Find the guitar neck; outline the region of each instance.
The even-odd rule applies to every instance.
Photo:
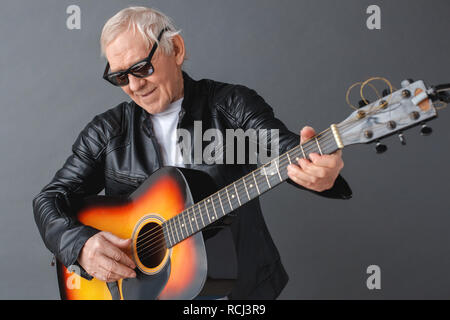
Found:
[[[332,130],[328,129],[277,157],[241,178],[221,189],[215,193],[189,207],[163,224],[163,231],[169,248],[198,232],[219,219],[248,202],[254,199],[288,179],[287,170],[287,166],[292,163],[297,163],[298,158],[308,158],[310,153],[329,154],[334,152],[339,149]]]

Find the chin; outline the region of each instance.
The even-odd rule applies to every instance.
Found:
[[[143,104],[139,104],[141,107],[151,114],[156,114],[164,110],[166,108],[163,108],[158,104],[147,105]]]
[[[135,102],[150,114],[156,114],[165,110],[169,104],[164,101],[156,100],[155,102],[151,103],[146,103],[140,99],[136,99]]]

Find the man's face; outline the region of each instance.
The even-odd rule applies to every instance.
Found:
[[[174,48],[173,53],[168,56],[164,55],[163,51],[158,47],[151,61],[154,68],[154,73],[146,78],[139,78],[129,74],[129,84],[122,88],[136,103],[150,113],[155,114],[165,110],[169,104],[183,97],[183,80],[181,70],[181,65],[184,58],[184,48],[183,39],[178,35],[173,38]],[[129,67],[147,57],[151,49],[146,47],[146,45],[140,34],[136,32],[133,36],[133,31],[126,31],[122,33],[105,48],[106,57],[110,65],[110,72],[114,72],[128,69]],[[183,47],[180,51],[180,45]]]

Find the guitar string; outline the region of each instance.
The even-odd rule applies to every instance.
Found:
[[[349,126],[360,119],[356,118],[354,120],[344,124],[340,126],[341,131],[346,128],[345,127],[345,126]],[[195,205],[199,206],[199,215],[203,214],[201,213],[200,204],[195,204],[192,207],[194,215],[195,218],[198,219],[198,215],[196,214],[194,209]],[[377,109],[376,106],[368,114],[374,113],[379,110],[382,106],[379,106]],[[313,145],[314,138],[317,137],[322,134],[329,130],[330,129],[328,129],[323,132],[310,139]],[[237,184],[239,180],[234,183],[229,185],[224,188],[228,188],[232,185],[236,185]],[[371,86],[372,86],[367,80],[362,87],[367,84]],[[267,164],[264,164],[264,165],[258,168],[257,170],[267,166]],[[189,207],[186,211],[186,212],[189,218]],[[182,227],[180,227],[180,232],[182,233],[182,237],[184,234],[182,230]],[[177,228],[175,221],[173,221],[174,228]],[[310,151],[308,147],[307,146],[306,151],[309,152]],[[324,139],[320,138],[319,141],[324,141]],[[291,152],[295,150],[292,149],[287,152]],[[246,177],[245,175],[244,177],[240,179],[244,180]],[[323,144],[322,142],[322,147],[327,147]],[[265,176],[264,177],[260,179],[260,180],[264,180]],[[169,221],[166,222],[168,222],[168,226],[170,229]],[[175,238],[173,234],[172,237],[175,241]],[[186,225],[185,230],[188,231]],[[277,160],[281,158],[281,156],[280,156]],[[259,180],[258,185],[261,182]],[[173,230],[169,232],[173,233]],[[258,175],[258,179],[259,177],[261,175]],[[223,190],[219,190],[218,192],[219,192]],[[327,139],[328,141],[328,136]],[[243,190],[238,190],[241,191]]]
[[[255,172],[263,167],[267,166],[269,164],[278,159],[274,159],[270,161],[259,167],[255,170]],[[311,146],[314,145],[314,146],[316,145],[312,142],[316,139],[309,139],[309,140],[303,143],[305,145],[310,142],[311,142]],[[310,148],[310,146],[305,146],[304,150],[305,149],[308,152],[312,150],[314,148]],[[254,172],[251,172],[245,176],[239,179],[242,179],[249,175],[253,173]],[[217,193],[223,189],[225,189],[226,188],[222,188],[222,189],[216,192]],[[324,139],[319,139],[319,141],[322,141]],[[213,194],[208,197],[211,197],[215,194]],[[292,149],[287,152],[294,150]],[[141,237],[142,235],[138,236]],[[282,156],[278,157],[281,158],[281,157]],[[321,134],[317,135],[318,136]],[[323,147],[323,142],[322,145]]]
[[[257,168],[257,169],[233,183],[229,185],[228,185],[217,192],[219,198],[221,197],[220,193],[224,188],[227,192],[227,188],[228,188],[232,185],[236,186],[236,184],[240,182],[242,179],[242,184],[240,187],[242,192],[242,185],[245,185],[245,177],[253,173],[258,170],[260,170],[276,160],[279,164],[287,159],[285,159],[280,158],[284,155],[293,152],[295,148],[296,149],[301,146],[306,145],[307,140],[304,144],[300,145],[297,146],[286,152],[281,156]],[[200,202],[203,202],[205,199],[198,203],[191,206],[184,211],[177,215],[177,216],[181,214],[186,214],[187,213],[189,219],[189,209],[193,208],[192,209],[192,211],[197,220],[198,218],[198,215],[203,216],[204,215],[201,211]],[[354,123],[359,121],[360,119],[356,118],[341,125],[339,129],[343,132],[343,130],[350,126]],[[182,234],[183,239],[181,241],[185,239],[190,236],[191,234],[187,228],[187,224],[185,228],[187,236],[187,237],[185,237],[181,227],[180,226],[180,231]],[[385,105],[382,105],[377,108],[376,107],[368,113],[369,115],[375,113]],[[312,141],[321,134],[322,134],[330,129],[328,129],[323,132],[310,139]],[[199,214],[197,215],[195,212],[195,206],[197,206],[199,210]],[[267,180],[266,175],[263,175],[263,177],[257,177],[261,179],[260,180],[264,181],[265,177]],[[233,209],[231,204],[231,200],[228,198],[230,205],[231,212]],[[169,230],[168,232],[172,232],[172,237],[175,241],[175,238],[173,233],[174,232]],[[214,206],[214,200],[213,195],[210,196],[213,200],[212,206]],[[144,250],[153,245],[155,244],[153,242],[151,245],[145,248],[144,249]],[[178,235],[178,242],[172,245],[172,246],[180,242],[179,237]],[[321,138],[322,142],[330,139],[326,139],[322,139]],[[277,184],[281,183],[283,180],[280,181],[275,183]],[[175,222],[174,220],[173,226],[174,224],[174,228],[176,228]],[[271,187],[269,182],[269,187],[268,191]],[[163,242],[163,246],[165,250],[165,245]],[[323,148],[326,148],[326,146],[322,145]],[[192,225],[191,223],[191,230],[193,230]],[[197,231],[192,233],[193,234],[199,231],[198,229]],[[159,248],[158,251],[153,253],[153,254],[159,252]],[[310,151],[309,147],[307,151]],[[260,181],[256,183],[260,183],[262,181]],[[160,240],[165,240],[164,238]],[[145,252],[144,254],[143,258],[145,256]],[[264,192],[267,191],[266,189]],[[225,212],[224,215],[226,215]],[[169,241],[171,241],[170,238]],[[146,243],[148,242],[147,240]]]
[[[187,237],[185,237],[181,226],[179,221],[178,224],[179,224],[178,228],[174,219],[178,217],[178,220],[180,220],[180,216],[181,214],[185,214],[185,211],[187,212],[192,208],[194,215],[194,217],[198,220],[199,215],[200,216],[204,216],[204,213],[202,213],[200,208],[200,203],[205,201],[206,199],[211,198],[212,198],[214,202],[214,195],[218,193],[218,197],[222,197],[220,195],[220,191],[222,191],[226,188],[230,186],[231,184],[221,189],[214,194],[205,199],[202,200],[198,203],[191,206],[184,211],[170,219],[165,222],[170,223],[170,221],[173,221],[173,227],[171,228],[176,228],[177,230],[176,231],[180,230],[180,232],[182,235],[182,240],[178,239],[180,238],[178,234],[177,235],[178,241],[174,244],[173,245],[180,242],[190,236],[191,232],[188,231],[187,226],[187,224],[185,228]],[[300,145],[298,145],[277,158],[276,160],[281,159],[280,163],[284,162],[288,159],[286,158],[281,158],[286,154],[291,153],[296,151],[300,151],[299,149]],[[256,171],[261,169],[261,168],[266,166],[272,162],[268,162],[270,163],[265,164],[262,166],[251,172],[234,183],[234,184],[240,181],[243,181],[242,185],[246,184],[245,183],[244,179],[255,172]],[[304,147],[305,153],[310,151],[314,148],[309,148],[314,144],[312,143],[315,139],[315,137],[313,137],[307,141],[301,146],[306,145],[307,142],[311,142],[311,146],[307,146],[306,151]],[[340,128],[342,130],[347,128],[344,127],[348,127],[355,122],[356,122],[360,119],[356,119],[353,121],[351,121]],[[322,142],[325,141],[331,141],[335,142],[333,136],[330,137],[332,138],[326,137],[326,139],[322,138]],[[260,183],[266,178],[259,175],[255,176],[261,181],[255,183]],[[157,242],[155,242],[144,248],[142,249],[145,250],[150,248],[150,249],[157,249],[155,248],[151,248],[155,243]],[[152,241],[154,239],[149,239],[151,240],[148,240],[143,243],[141,241],[140,247],[142,247],[142,245]],[[199,213],[195,213],[195,207],[196,205],[199,209]],[[324,131],[317,135],[318,136],[330,130],[330,128],[328,128],[328,129]],[[176,240],[173,231],[168,231],[172,233],[172,237],[175,241]],[[322,144],[325,149],[327,146],[323,144]],[[144,238],[146,239],[150,236],[148,236]],[[286,164],[289,162],[287,160]],[[241,185],[241,190],[243,190]],[[169,227],[170,229],[170,225],[168,225]],[[166,239],[162,239],[160,240],[164,240]],[[164,244],[163,242],[163,246],[164,248]],[[211,205],[214,206],[214,204]],[[140,240],[143,241],[143,239]],[[189,212],[188,215],[189,217]]]
[[[160,238],[150,244],[146,247],[140,249],[141,251],[143,250],[147,252],[143,252],[139,258],[142,260],[160,252],[163,250],[165,251],[167,248],[165,239],[162,237],[158,237]],[[173,245],[182,241],[190,236],[195,233],[199,231],[199,230],[193,233],[188,231],[187,227],[185,227],[186,233],[187,233],[186,237],[183,238],[185,239],[179,240],[174,244]],[[201,207],[199,203],[198,203],[187,209],[188,210],[192,208],[195,215],[200,215],[200,214],[204,215],[204,213],[202,213],[199,209],[199,214],[195,213],[195,206]],[[280,183],[284,180],[277,182]],[[144,243],[148,243],[148,239],[147,241]],[[154,240],[155,236],[154,238],[151,240]],[[286,165],[288,162],[287,160]],[[203,199],[201,202],[204,201]],[[181,226],[180,229],[181,231]]]
[[[360,86],[360,96],[362,100],[363,101],[367,104],[368,101],[365,98],[363,94],[363,90],[366,85],[369,85],[375,92],[378,98],[378,99],[382,99],[382,97],[378,91],[375,87],[375,86],[370,83],[371,82],[375,80],[380,80],[384,82],[389,86],[390,92],[388,96],[392,95],[393,92],[398,90],[385,78],[381,77],[372,77],[362,82],[356,82],[350,86],[347,90],[346,95],[346,101],[349,106],[354,109],[356,110],[360,109],[352,105],[349,100],[349,94],[352,88],[359,84]]]
[[[325,133],[331,129],[329,128],[322,132],[308,140],[304,143],[293,148],[277,158],[259,167],[245,176],[241,178],[235,182],[221,189],[214,194],[204,199],[188,208],[179,214],[168,220],[166,222],[170,223],[169,221],[173,220],[173,228],[177,228],[176,223],[173,219],[178,216],[187,213],[189,219],[190,216],[189,211],[191,208],[194,215],[194,218],[198,220],[199,216],[203,217],[205,215],[201,211],[200,203],[205,201],[206,199],[211,198],[213,199],[213,203],[212,206],[214,206],[214,199],[215,200],[213,196],[217,193],[219,198],[221,197],[220,192],[232,185],[236,185],[236,183],[243,182],[240,186],[240,191],[244,191],[242,187],[245,183],[245,178],[256,171],[260,170],[268,165],[273,162],[279,160],[278,163],[286,162],[287,158],[283,160],[282,156],[283,156],[294,151],[299,151],[298,148],[304,145],[308,148],[303,148],[307,153],[313,149],[306,145],[306,143],[311,142],[312,147],[315,138]],[[182,235],[182,240],[179,240],[179,236],[177,234],[178,241],[172,245],[172,246],[180,242],[195,233],[199,231],[199,230],[192,233],[188,230],[187,225],[184,220],[185,229],[187,237],[184,236],[181,225],[179,228],[180,232]],[[357,122],[361,119],[356,118],[349,121],[339,126],[340,131],[342,132],[356,122]],[[327,137],[319,139],[323,142],[326,141],[331,141],[335,142],[332,135],[331,138]],[[266,179],[266,175],[258,175],[259,182],[255,183],[260,183]],[[369,115],[374,113],[384,106],[378,106],[378,108],[375,108],[368,113]],[[152,246],[159,241],[155,241],[148,246],[143,249],[145,250],[152,247]],[[167,231],[172,233],[172,237],[175,241],[175,237],[172,230]],[[195,206],[197,206],[199,210],[198,215],[195,211]],[[322,144],[322,148],[326,148],[328,145]],[[141,241],[141,246],[146,243],[149,241],[145,241],[143,244]],[[283,180],[281,180],[275,184],[280,184]],[[230,206],[231,211],[233,210],[231,204]],[[269,185],[269,189],[265,190],[264,192],[270,189],[270,183]],[[164,238],[160,240],[166,242]],[[191,230],[193,230],[192,225],[191,226]],[[232,201],[228,199],[230,203]],[[179,221],[181,219],[178,217]],[[204,225],[202,228],[206,227]],[[156,249],[155,247],[151,249]],[[167,226],[170,228],[170,225]],[[289,162],[289,160],[285,163]],[[145,237],[148,238],[149,236]],[[177,223],[180,224],[180,222]],[[164,242],[163,245],[164,248]]]
[[[149,252],[142,254],[142,258],[148,257],[159,252],[162,249],[166,250],[166,242],[164,238],[160,240],[164,242],[159,244],[163,246],[158,247],[158,246],[155,247],[155,243],[157,244],[157,241],[155,242],[144,248],[144,250],[152,249],[157,249],[157,251],[153,251],[153,253]],[[204,216],[204,213],[201,212],[200,202],[202,202],[206,200],[204,199],[198,203],[186,209],[187,212],[192,208],[194,214],[197,218],[198,220],[198,215]],[[281,156],[271,161],[272,162],[276,160],[280,159],[279,163],[286,162],[284,161],[288,160],[285,164],[289,162],[288,158],[281,158],[286,154],[291,153],[294,151],[300,151],[299,149],[300,145],[299,145],[286,152]],[[349,127],[360,119],[355,119],[353,120],[343,124],[339,129],[343,133],[345,129],[349,129],[345,127]],[[191,232],[188,231],[187,226],[185,228],[187,235],[188,236],[184,237],[184,232],[183,234],[182,229],[180,226],[180,231],[182,234],[183,239],[180,241],[178,236],[178,241],[172,245],[172,246],[180,242],[185,239],[191,235]],[[242,185],[246,184],[245,183],[245,177],[246,177],[253,173],[254,171],[248,174],[234,183],[235,184],[239,182],[242,182],[241,187],[240,185],[242,191]],[[217,192],[215,193],[218,193],[218,197],[221,197],[219,192],[226,188],[230,187],[231,184],[223,188]],[[195,213],[195,207],[196,205],[199,209],[199,214]],[[255,171],[260,169],[270,164],[270,162],[258,168]],[[381,108],[377,108],[370,113],[369,114],[373,113],[380,109]],[[173,231],[169,231],[172,232],[172,237],[175,241],[175,239],[173,232]],[[177,228],[174,221],[174,227],[172,228]],[[265,177],[262,177],[259,179],[264,180]],[[327,139],[328,141],[331,140],[335,140],[333,139]],[[211,196],[210,197],[214,200],[212,201],[216,200]],[[312,149],[308,148],[307,151],[311,150]],[[311,140],[315,139],[314,138],[314,137],[310,139]],[[328,129],[324,131],[324,132],[328,131]],[[325,141],[325,138],[321,140]],[[149,256],[148,253],[152,253]],[[276,184],[283,182],[281,181]],[[173,220],[171,219],[166,222]],[[185,213],[183,211],[181,214]],[[147,243],[148,241],[144,242]],[[323,147],[326,148],[326,146]],[[189,217],[189,212],[188,215]]]
[[[165,251],[165,250],[169,248],[166,247],[166,242],[164,238],[159,238],[160,241],[156,241],[152,243],[146,247],[140,250],[145,250],[148,252],[144,252],[141,256],[140,259],[144,259],[149,257],[162,251],[161,250],[161,249]],[[176,244],[182,241],[188,237],[189,237],[190,231],[189,233],[186,226],[187,235],[186,237],[173,244],[172,247]],[[297,148],[300,146],[296,146],[284,154],[290,153],[296,149],[298,150],[295,150],[299,152],[301,151]],[[195,209],[194,211],[195,206],[201,207],[199,203],[192,205],[189,209],[192,208],[195,215]],[[180,231],[184,237],[182,230],[180,227]],[[200,209],[198,214],[202,214]],[[219,192],[224,189],[222,189],[217,192]],[[203,202],[205,200],[203,200],[199,202]],[[175,239],[174,235],[172,237]],[[289,161],[285,163],[287,164]],[[257,170],[261,168],[261,167],[257,169]],[[280,155],[279,160],[281,157]],[[263,165],[266,166],[267,164]],[[148,243],[148,241],[145,242]],[[286,159],[281,159],[284,160]],[[252,173],[248,174],[249,175]],[[280,183],[282,182],[281,180]],[[220,198],[220,193],[219,196]]]
[[[303,149],[307,152],[311,151],[315,146],[314,142],[316,138],[312,137],[303,143],[304,146],[308,143],[312,143],[308,146],[305,146]],[[257,171],[263,167],[278,159],[276,159],[273,160],[259,167],[245,176],[238,180],[243,179],[253,173]],[[212,197],[217,193],[218,193],[224,189],[226,188],[224,187],[215,193],[207,197],[207,198]],[[152,230],[150,230],[145,233],[139,235],[138,239],[147,233],[151,231]],[[320,141],[324,141],[329,140],[328,136],[327,139],[317,139]],[[328,129],[323,132],[317,135],[318,136],[322,134],[322,135],[327,131],[331,129]],[[285,153],[285,154],[289,152],[294,150],[294,148],[293,148],[286,152]],[[283,155],[278,157],[279,160]],[[323,147],[327,147],[325,146],[322,144]],[[300,146],[295,146],[298,147]]]
[[[199,216],[203,216],[204,218],[205,214],[201,212],[201,202],[205,202],[207,198],[212,198],[213,202],[212,202],[211,206],[215,206],[214,204],[214,200],[218,200],[219,199],[215,199],[212,195],[202,200],[188,208],[180,214],[187,214],[187,219],[191,218],[191,214],[189,212],[190,208],[191,209],[194,216],[192,219],[194,219],[194,218],[198,220]],[[183,240],[193,234],[199,231],[199,230],[195,231],[193,230],[192,223],[190,223],[192,232],[188,230],[188,227],[184,220],[183,225],[178,227],[180,228],[179,229],[182,234]],[[153,249],[157,249],[153,247],[155,243],[159,242],[158,241],[154,242],[152,242],[149,246],[142,248],[142,246],[150,241],[150,242],[155,238],[148,240],[143,243],[144,239],[142,239],[139,241],[138,247],[140,247],[140,250],[145,250],[150,248]],[[261,168],[266,167],[271,163],[276,161],[280,163],[283,163],[283,165],[289,163],[289,162],[288,158],[284,159],[281,159],[282,156],[279,157],[269,162],[258,168],[257,170],[261,170]],[[230,188],[231,185],[241,182],[240,186],[239,184],[240,191],[243,191],[244,180],[245,176],[235,182],[223,188],[216,193],[218,193],[218,197],[222,197],[221,196],[219,192],[222,191],[227,188]],[[266,180],[266,176],[264,176],[258,175],[256,180],[260,180],[255,183],[260,184],[264,181]],[[293,149],[298,149],[299,146],[293,148],[287,152],[284,154],[291,153],[295,150]],[[324,145],[326,144],[322,144],[322,148],[326,148],[330,146],[330,144]],[[305,151],[309,153],[312,149],[313,148],[308,148],[306,149],[304,148]],[[229,206],[227,205],[230,209],[230,212],[234,210],[231,204]],[[274,184],[278,184],[284,181],[283,179],[279,181],[274,182],[276,183]],[[196,205],[198,208],[199,213],[195,213],[195,209]],[[185,238],[184,233],[182,230],[183,226],[185,228],[186,237]],[[268,184],[269,188],[266,190],[264,190],[264,192],[269,190],[271,187],[270,183]],[[225,216],[227,213],[226,214],[223,209],[222,211],[224,214],[221,216]],[[172,237],[175,241],[175,238],[173,234],[172,233]],[[199,229],[205,228],[206,224],[201,228]],[[145,254],[144,252],[144,255],[140,258],[144,258]],[[230,202],[232,201],[228,198],[229,203]],[[178,236],[178,242],[176,243],[180,242],[179,238]],[[146,236],[145,239],[146,239],[150,236]],[[166,239],[158,239],[161,240],[161,241]],[[326,139],[329,141],[332,139]],[[227,201],[225,200],[224,200],[225,204]],[[209,216],[207,220],[210,220]],[[175,229],[178,226],[174,226]],[[277,161],[277,160],[281,160],[282,161]],[[325,141],[325,139],[321,140]],[[156,228],[158,227],[154,227],[154,229]],[[247,200],[250,201],[251,199]],[[299,151],[301,150],[296,150]],[[284,176],[284,171],[283,174]]]
[[[354,105],[350,103],[349,96],[350,92],[352,88],[359,84],[360,85],[363,83],[361,82],[356,82],[350,86],[347,90],[346,95],[346,101],[347,103],[352,109],[357,110],[360,108],[354,106]],[[377,96],[380,98],[380,94],[379,93],[376,89],[372,84],[368,83],[367,85],[368,85],[375,91]],[[363,98],[362,96],[361,98]]]
[[[189,211],[191,208],[195,219],[199,220],[198,219],[199,216],[204,217],[205,215],[202,211],[201,206],[201,202],[205,202],[207,198],[212,198],[213,200],[211,206],[215,207],[214,202],[214,200],[219,200],[212,197],[215,195],[212,195],[208,197],[186,209],[186,210],[174,217],[178,217],[179,222],[178,223],[178,228],[174,219],[169,219],[174,221],[173,222],[173,227],[170,227],[169,223],[167,228],[175,228],[177,232],[179,229],[182,236],[182,240],[179,239],[179,235],[177,233],[178,242],[175,238],[175,234],[172,230],[168,230],[166,231],[171,232],[172,237],[175,241],[175,244],[185,239],[184,233],[182,229],[184,228],[186,232],[186,235],[190,236],[192,234],[198,232],[198,229],[197,231],[193,231],[192,223],[190,222],[192,232],[188,230],[188,225],[184,222],[183,225],[180,225],[181,221],[180,215],[182,214],[187,215],[188,220],[191,216],[191,212],[190,214]],[[240,190],[242,192],[244,184],[245,184],[244,179],[244,178],[249,175],[253,173],[251,171],[249,174],[229,185],[228,185],[217,192],[219,198],[225,198],[220,195],[220,192],[224,190],[231,187],[231,185],[235,185],[240,182],[238,194]],[[288,158],[282,159],[284,158],[280,158],[285,154],[267,163],[260,167],[255,170],[261,170],[263,167],[267,167],[272,162],[277,162],[286,164],[289,162]],[[258,184],[259,184],[266,179],[266,175],[258,175],[257,183]],[[297,148],[301,146],[299,145],[296,147],[284,153],[286,154],[291,153],[296,151],[300,151]],[[325,146],[322,142],[322,148],[330,147],[329,146],[329,144]],[[195,207],[199,209],[199,213],[195,213]],[[282,180],[274,182],[277,184],[281,183],[284,180]],[[230,213],[233,209],[232,205],[230,204],[229,208],[231,209]],[[311,151],[311,147],[306,149],[307,152]],[[141,239],[141,245],[140,244],[141,248],[143,243],[144,244],[148,242],[142,243],[143,239]],[[310,139],[311,141],[315,140],[315,137],[314,137]],[[334,139],[327,139],[329,141],[334,141]],[[165,222],[170,223],[170,221],[168,220]],[[324,132],[328,131],[328,129],[324,131]],[[325,141],[325,139],[322,139],[322,141]],[[269,190],[270,188],[270,182],[269,184]],[[225,204],[227,201],[225,200],[224,200]],[[210,220],[209,216],[207,215],[209,220]],[[148,238],[150,236],[148,236],[144,238]],[[230,200],[229,200],[230,203],[232,201]],[[277,160],[281,159],[281,161]],[[206,224],[204,224],[203,228]],[[264,192],[267,191],[266,189]],[[171,239],[168,240],[171,241]],[[317,135],[318,136],[321,134]],[[185,227],[183,226],[186,225]],[[183,219],[184,220],[184,216]]]
[[[202,213],[201,205],[204,204],[207,210],[210,209],[214,210],[220,206],[216,202],[223,200],[227,207],[234,211],[228,192],[229,188],[235,187],[236,190],[231,190],[231,194],[237,193],[234,191],[238,191],[236,197],[239,197],[239,194],[243,192],[246,187],[244,184],[244,180],[245,176],[232,183],[228,185],[217,192],[216,191],[218,197],[214,197],[215,194],[209,196],[195,204],[186,209],[179,214],[184,214],[187,218],[191,226],[191,230],[193,230],[192,221],[195,221],[198,226],[199,217],[205,217],[205,213]],[[283,166],[289,162],[287,159],[281,159],[282,156],[269,162],[258,168],[255,171],[261,170],[268,167],[274,162],[279,163],[278,167],[279,166]],[[255,176],[255,184],[261,185],[263,181],[267,181],[272,175],[265,175],[259,174]],[[150,230],[138,236],[139,242],[140,242],[139,246],[142,246],[142,241],[152,235],[147,234],[158,227],[153,227],[155,228]],[[188,225],[185,222],[178,228],[184,237],[184,234],[182,230],[183,226],[188,233],[192,233],[188,229]],[[304,148],[308,154],[313,148]],[[322,142],[322,148],[328,148],[330,144],[324,145]],[[228,195],[220,195],[220,191],[225,191]],[[206,215],[211,223],[211,219],[210,214],[206,214]],[[195,206],[197,206],[199,213],[195,213]],[[290,152],[294,151],[294,148],[288,151]],[[192,214],[188,212],[192,208]],[[279,181],[274,182],[279,183],[283,181],[283,180]],[[216,213],[213,217],[214,220],[214,216],[218,218]],[[212,203],[209,208],[208,203]],[[203,227],[207,224],[203,223]],[[270,181],[268,185],[270,187]],[[221,199],[215,199],[219,197]],[[212,202],[209,201],[212,199]],[[255,172],[251,172],[251,174]],[[186,224],[186,228],[184,225]],[[274,179],[269,179],[272,180]]]
[[[199,217],[202,217],[202,221],[207,220],[211,221],[210,214],[204,212],[202,205],[206,205],[207,211],[213,211],[213,208],[228,208],[230,210],[222,209],[222,213],[219,218],[216,215],[216,220],[217,220],[228,213],[234,210],[231,200],[228,193],[228,203],[227,198],[219,193],[216,197],[211,196],[191,206],[181,213],[189,220],[189,225],[183,219],[184,223],[180,225],[181,218],[177,218],[179,219],[178,226],[174,225],[175,226],[168,228],[176,228],[182,234],[182,238],[185,238],[197,232],[208,224],[204,223],[201,229],[198,225]],[[149,248],[154,245],[155,242],[143,248],[141,248],[150,242],[155,239],[147,239],[156,233],[154,232],[150,235],[148,235],[138,241],[137,250],[144,250]],[[237,195],[245,189],[244,180],[240,179],[234,183],[227,186],[228,190],[232,185],[236,185],[237,193],[232,189],[232,194],[236,194],[237,197],[242,198]],[[265,176],[259,176],[255,176],[257,185],[262,185],[262,182],[266,180]],[[274,182],[272,178],[271,180],[273,185],[283,182],[285,178]],[[166,229],[167,232],[171,232],[172,238],[176,241],[174,231]],[[283,160],[278,163],[282,163],[281,166],[290,162],[286,159],[281,159]],[[217,204],[221,200],[217,198],[219,197],[224,200],[224,206]],[[268,191],[272,186],[268,183],[268,189],[263,191]],[[206,200],[211,198],[212,201],[208,204]],[[194,221],[194,227],[197,223],[197,225],[195,232],[192,221]],[[285,173],[284,171],[279,174],[281,175],[282,173],[284,178]],[[256,197],[256,192],[253,191],[254,197]],[[246,202],[251,200],[251,198],[248,200],[242,200]],[[235,208],[241,205],[234,203],[236,204]],[[178,242],[180,242],[179,235],[178,236]],[[265,164],[266,168],[269,163]],[[172,243],[172,239],[167,239],[170,240]],[[221,212],[219,209],[217,211]],[[191,226],[190,231],[189,226]],[[162,241],[163,239],[159,239]]]
[[[233,184],[235,187],[237,183],[242,179],[244,186],[245,184],[245,176],[234,183]],[[223,189],[227,190],[226,188],[230,187],[228,186],[225,187],[217,192],[218,193],[219,201],[221,196],[220,194],[220,191],[224,190]],[[192,209],[195,217],[195,203],[194,205],[190,207]],[[268,179],[267,176],[268,175],[263,176],[265,177],[258,177],[258,179],[263,180],[264,180],[264,178]],[[259,168],[256,170],[260,170],[261,168],[265,168],[267,164],[263,165]],[[200,205],[198,203],[199,211],[200,216],[201,214]],[[214,200],[213,196],[209,196],[213,199],[213,201],[212,205],[214,206]],[[189,217],[189,207],[186,211]],[[287,152],[291,152],[294,151],[295,148],[292,149]],[[186,225],[186,230],[189,235],[189,230],[188,232],[187,227]],[[182,228],[180,228],[180,231],[182,234],[184,236],[182,232]],[[232,206],[230,202],[230,209],[232,209]],[[268,181],[269,187],[270,190],[270,184]],[[258,184],[258,181],[257,183],[255,178],[254,178],[256,183]],[[281,158],[280,156],[279,158],[275,160],[277,160]],[[192,230],[192,226],[191,224],[191,228]],[[259,181],[259,182],[260,183],[262,181]],[[180,213],[183,214],[184,212]],[[282,161],[284,160],[282,159],[281,159]],[[254,173],[254,172],[255,171],[251,172]],[[231,202],[230,199],[229,201]],[[174,238],[173,235],[172,237]],[[365,83],[367,83],[366,81]],[[281,180],[280,182],[282,182]],[[142,236],[141,234],[140,236]]]
[[[243,183],[239,186],[238,193],[244,191],[243,181],[247,177],[257,171],[262,169],[264,167],[271,165],[271,163],[276,162],[280,163],[279,167],[290,162],[286,159],[281,159],[282,156],[288,153],[295,151],[295,149],[299,147],[299,145],[289,150],[282,155],[275,159],[259,167],[245,176],[232,183],[221,189],[215,193],[202,200],[181,212],[180,214],[186,213],[189,219],[190,217],[189,209],[193,208],[192,209],[194,214],[194,218],[198,220],[200,214],[202,214],[200,209],[199,212],[201,213],[196,214],[194,208],[196,205],[200,207],[200,203],[205,201],[211,197],[213,200],[213,204],[210,206],[214,206],[214,196],[217,193],[220,198],[224,200],[225,204],[227,202],[226,198],[220,196],[219,192],[227,188],[230,188],[231,185],[234,185],[240,181],[242,181]],[[302,144],[306,146],[302,149],[307,153],[310,153],[310,151],[317,151],[317,145],[315,148],[313,147],[315,140],[315,136]],[[255,177],[257,181],[255,182],[259,185],[266,179],[266,175],[257,174]],[[328,141],[332,140],[328,137],[324,138],[323,137],[318,141],[322,141],[322,149],[329,147],[329,144],[324,144],[324,141]],[[150,236],[146,234],[159,227],[155,227],[152,229],[147,231],[143,234],[139,235],[137,239],[142,238],[143,235],[146,239]],[[322,135],[330,129],[328,129],[316,136]],[[308,142],[311,145],[307,145]],[[210,220],[209,216],[207,220]],[[187,227],[185,227],[185,228],[187,232]],[[144,239],[138,240],[143,241]],[[232,207],[230,205],[230,210]],[[231,200],[228,201],[231,202]]]

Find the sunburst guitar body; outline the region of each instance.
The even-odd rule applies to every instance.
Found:
[[[203,187],[195,190],[200,190],[214,188],[209,176],[199,171],[170,167],[165,167],[157,171],[146,180],[126,199],[107,197],[92,197],[77,214],[77,219],[82,223],[100,230],[110,232],[121,238],[132,238],[132,253],[136,266],[136,278],[121,280],[115,283],[106,283],[97,279],[88,280],[80,276],[76,267],[65,267],[58,260],[57,265],[58,280],[61,298],[71,300],[102,299],[191,299],[196,297],[203,287],[207,273],[206,253],[202,233],[198,231],[170,248],[163,228],[163,224],[194,203],[197,198],[203,198],[205,194],[191,194],[190,184],[199,184]]]

